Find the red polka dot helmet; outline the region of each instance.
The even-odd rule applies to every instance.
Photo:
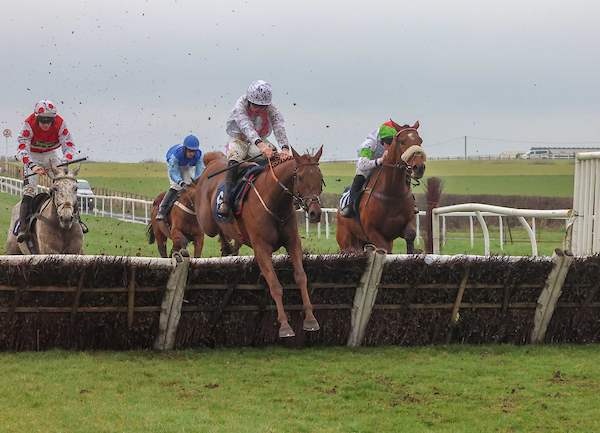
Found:
[[[36,115],[36,117],[56,117],[57,113],[56,107],[52,101],[46,100],[40,100],[35,106],[34,112]]]

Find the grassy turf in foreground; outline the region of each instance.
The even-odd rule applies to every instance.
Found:
[[[547,429],[597,431],[600,427],[600,403],[597,391],[600,384],[600,346],[555,345],[551,346],[460,346],[417,348],[319,348],[291,350],[281,348],[204,350],[163,353],[145,352],[108,353],[104,352],[80,353],[53,351],[42,353],[0,354],[2,369],[0,395],[3,405],[0,415],[0,428],[4,431],[150,431],[271,431],[292,432],[335,431],[386,432],[448,429],[462,431],[527,431]]]

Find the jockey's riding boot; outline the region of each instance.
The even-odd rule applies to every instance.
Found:
[[[81,216],[79,210],[79,206],[80,205],[76,204],[75,209],[75,213],[77,217],[78,222],[82,230],[83,234],[85,234],[89,232],[89,230],[86,224],[82,221]]]
[[[355,200],[357,195],[361,189],[365,180],[365,177],[361,175],[356,175],[351,186],[350,191],[350,196],[348,202],[345,207],[341,209],[340,213],[343,217],[348,218],[352,217],[354,213],[353,209]]]
[[[24,195],[21,203],[19,217],[20,222],[18,231],[17,236],[17,242],[21,243],[29,240],[30,236],[29,230],[29,226],[26,222],[27,217],[29,212],[30,205],[33,198],[32,196]]]
[[[170,188],[166,193],[161,202],[158,209],[158,212],[155,219],[158,221],[163,221],[167,215],[167,211],[169,204],[173,199],[177,193],[177,190]]]
[[[224,218],[228,217],[230,212],[232,209],[229,196],[230,193],[235,186],[236,179],[237,175],[237,169],[231,167],[226,173],[224,189],[223,200],[218,207],[217,211],[218,215]],[[228,167],[234,166],[237,162],[233,160],[229,160]]]

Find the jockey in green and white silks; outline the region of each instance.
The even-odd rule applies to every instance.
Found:
[[[397,132],[391,121],[382,124],[378,129],[373,130],[366,138],[359,148],[357,153],[359,158],[356,165],[355,176],[350,189],[350,198],[346,206],[339,212],[342,216],[348,218],[353,215],[353,205],[358,193],[361,189],[364,183],[374,169],[383,163],[384,158],[396,132]]]
[[[194,135],[189,135],[184,139],[183,144],[178,144],[170,148],[167,153],[167,169],[170,182],[170,188],[165,195],[159,206],[156,220],[161,221],[166,217],[167,209],[169,204],[176,196],[181,189],[192,184],[195,179],[199,178],[205,168],[204,157],[199,148],[199,140]]]

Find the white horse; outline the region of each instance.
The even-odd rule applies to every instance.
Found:
[[[56,167],[52,164],[51,170],[54,175],[54,182],[51,188],[51,197],[43,203],[36,215],[37,220],[31,234],[31,243],[35,251],[40,254],[83,254],[83,241],[84,237],[75,208],[77,201],[77,182],[76,178],[81,165],[70,171],[67,167]],[[19,218],[20,202],[14,206],[8,232],[7,247],[7,254],[32,254],[27,242],[18,243],[13,231],[16,220]]]

